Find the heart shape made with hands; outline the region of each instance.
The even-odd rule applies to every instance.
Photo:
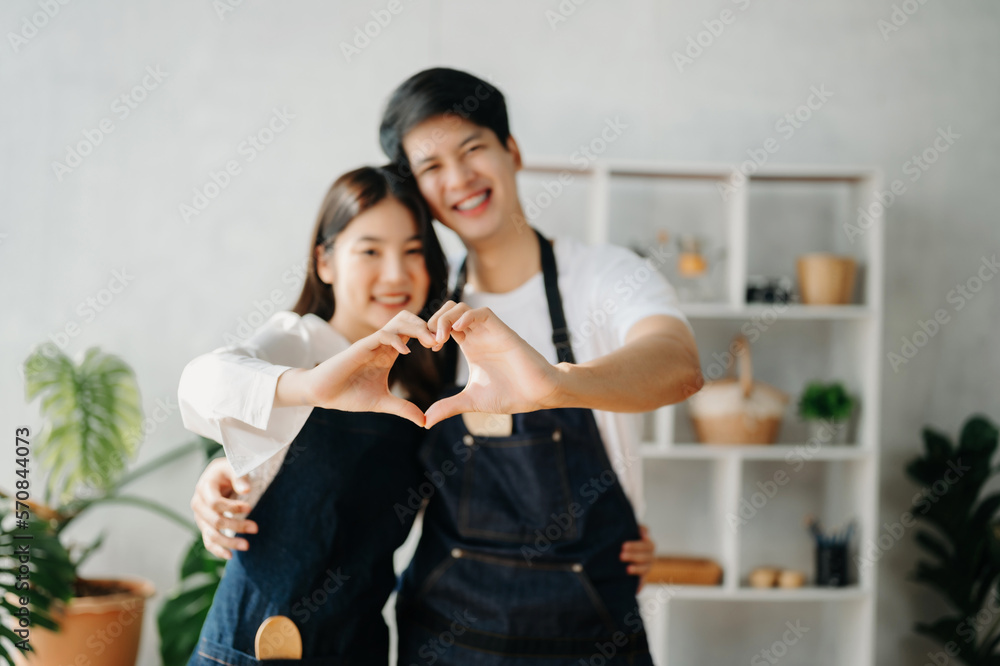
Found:
[[[457,414],[476,414],[465,421],[470,430],[509,433],[510,414],[553,408],[558,388],[559,371],[487,308],[470,309],[467,304],[448,301],[426,322],[410,312],[401,312],[380,330],[354,344],[347,352],[317,366],[316,371],[330,363],[323,387],[330,400],[319,399],[322,405],[349,411],[370,411],[396,414],[426,428]],[[469,364],[469,382],[461,392],[434,402],[425,413],[408,400],[392,394],[388,388],[388,373],[399,354],[410,354],[407,342],[412,338],[431,351],[440,351],[449,338],[455,338]]]

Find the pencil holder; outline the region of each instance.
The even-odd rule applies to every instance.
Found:
[[[816,586],[839,587],[848,585],[848,543],[828,543],[818,542],[816,546]]]

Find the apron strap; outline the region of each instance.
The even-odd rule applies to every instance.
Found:
[[[541,261],[545,290],[552,329],[552,341],[556,349],[558,362],[576,363],[570,342],[569,331],[566,321],[560,292],[558,286],[558,274],[554,252],[551,243],[537,229],[533,229],[538,239],[541,253]],[[457,303],[461,301],[467,278],[467,257],[459,269],[451,299]],[[457,361],[457,357],[449,360],[452,377],[454,375],[454,365],[452,361]]]

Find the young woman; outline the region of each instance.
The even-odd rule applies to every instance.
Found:
[[[184,369],[179,388],[179,403],[186,428],[223,443],[229,461],[238,472],[253,470],[247,499],[226,508],[249,513],[262,534],[246,536],[252,547],[229,560],[190,664],[194,666],[247,666],[260,663],[253,644],[260,624],[268,617],[282,615],[295,622],[303,641],[303,664],[387,664],[388,632],[381,611],[396,582],[391,556],[405,539],[413,522],[393,510],[420,481],[421,468],[415,453],[423,435],[423,413],[435,395],[438,375],[430,348],[438,347],[426,325],[428,293],[443,293],[447,267],[422,199],[391,169],[365,167],[340,176],[325,197],[310,241],[307,278],[294,311],[277,313],[243,345],[225,347],[195,359]],[[278,455],[271,455],[275,444],[290,444]],[[210,518],[218,528],[228,524]]]

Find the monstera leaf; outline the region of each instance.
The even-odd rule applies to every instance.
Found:
[[[135,453],[141,440],[143,417],[139,390],[132,369],[118,357],[93,348],[87,350],[77,365],[60,351],[51,348],[35,350],[25,362],[25,392],[29,402],[41,395],[40,409],[46,423],[34,446],[41,464],[49,473],[46,489],[46,502],[51,505],[53,496],[60,503],[64,503],[85,488],[106,492],[112,488]]]

